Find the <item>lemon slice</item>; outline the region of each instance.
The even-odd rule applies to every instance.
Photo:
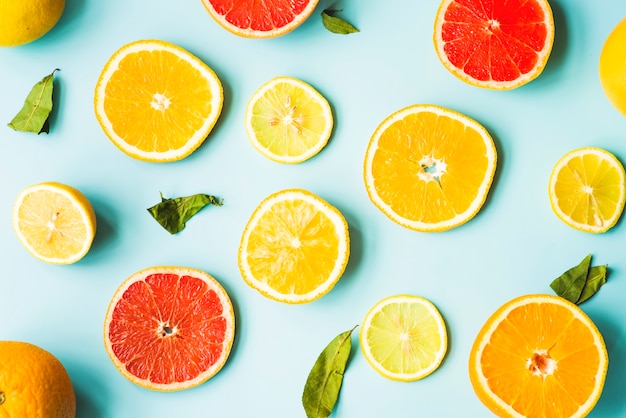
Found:
[[[15,202],[13,212],[13,226],[19,240],[32,255],[45,262],[56,264],[71,264],[83,258],[89,250],[95,235],[96,227],[96,220],[95,213],[90,203],[82,193],[73,187],[64,184],[53,182],[47,182],[28,187],[19,194]]]
[[[367,314],[363,322],[360,332],[360,344],[364,355],[371,366],[384,377],[394,380],[403,381],[414,381],[426,377],[438,368],[447,351],[447,333],[445,324],[441,315],[436,307],[429,301],[423,297],[408,295],[398,295],[385,298],[374,305]]]
[[[552,208],[557,217],[569,226],[582,231],[594,233],[600,233],[605,232],[614,226],[623,212],[626,197],[625,186],[626,177],[623,165],[614,155],[603,149],[591,147],[587,147],[570,151],[559,160],[552,171],[549,182],[549,196]]]
[[[113,144],[126,154],[139,160],[154,162],[169,162],[183,159],[197,149],[211,132],[221,113],[223,102],[223,89],[220,81],[211,68],[189,52],[175,45],[159,40],[140,40],[124,45],[112,55],[100,74],[95,91],[94,107],[98,122]]]
[[[276,162],[292,164],[303,162],[319,153],[329,140],[333,126],[333,118],[331,109],[327,100],[310,85],[300,80],[294,78],[281,76],[272,79],[259,88],[252,96],[248,103],[245,116],[245,124],[250,142],[261,154]]]
[[[261,202],[250,218],[243,233],[238,255],[238,263],[244,281],[266,297],[285,303],[307,303],[319,298],[331,290],[344,272],[349,256],[349,236],[347,223],[339,211],[324,200],[307,191],[298,189],[289,189],[272,194]]]

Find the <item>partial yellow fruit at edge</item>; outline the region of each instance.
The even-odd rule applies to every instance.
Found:
[[[606,39],[600,54],[599,65],[599,76],[602,87],[606,95],[612,104],[622,115],[626,116],[626,18],[624,18],[612,31]]]
[[[68,374],[61,362],[49,352],[35,345],[29,343],[16,341],[0,341],[0,397],[0,416],[7,417],[75,418],[76,414],[76,398],[72,383]]]
[[[53,28],[59,20],[64,10],[65,4],[65,0],[2,0],[0,3],[0,46],[5,47],[11,47],[23,45],[39,39]]]

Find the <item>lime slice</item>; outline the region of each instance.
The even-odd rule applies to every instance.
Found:
[[[394,380],[405,381],[414,381],[424,378],[438,368],[447,351],[447,334],[445,324],[442,317],[436,307],[429,301],[419,296],[403,295],[398,295],[385,298],[373,306],[367,314],[363,322],[360,332],[360,344],[364,355],[371,366],[384,377]]]

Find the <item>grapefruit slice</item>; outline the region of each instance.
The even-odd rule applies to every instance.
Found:
[[[202,0],[205,7],[209,13],[219,25],[235,35],[252,38],[270,38],[287,34],[302,24],[310,15],[316,7],[318,0]]]
[[[539,76],[546,64],[552,48],[554,37],[554,23],[551,8],[546,0],[443,0],[437,12],[434,28],[434,42],[436,51],[445,68],[458,78],[472,85],[497,90],[508,90],[524,85]]]
[[[151,267],[131,275],[118,289],[111,300],[106,316],[104,330],[105,347],[112,361],[120,373],[135,384],[158,391],[173,391],[187,389],[201,384],[216,374],[225,364],[230,352],[234,338],[235,321],[233,307],[228,295],[221,285],[207,273],[196,269],[181,267]]]

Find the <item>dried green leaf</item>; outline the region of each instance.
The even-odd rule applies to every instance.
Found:
[[[351,335],[356,326],[352,329],[344,332],[335,337],[325,348],[319,356],[309,374],[305,385],[302,397],[302,403],[308,418],[327,418],[331,413],[338,398],[343,379],[344,372],[348,361],[351,349]]]
[[[208,205],[223,206],[223,200],[211,195],[203,194],[198,194],[190,196],[174,198],[164,198],[161,193],[161,202],[147,209],[154,219],[169,232],[173,234],[177,233],[184,229],[187,221],[203,208]]]
[[[17,131],[27,132],[31,132],[39,134],[43,132],[49,133],[49,116],[53,106],[53,89],[54,73],[59,70],[56,69],[33,86],[26,99],[21,110],[17,114],[8,125],[8,126]]]
[[[341,34],[347,34],[359,32],[359,30],[355,27],[346,21],[334,15],[342,10],[336,10],[326,9],[321,13],[323,26],[332,33]]]
[[[581,295],[576,303],[579,304],[583,303],[596,293],[599,289],[602,286],[606,283],[607,279],[607,265],[600,266],[594,266],[590,268],[588,273],[586,282],[582,290]]]
[[[562,297],[575,304],[579,299],[586,282],[587,275],[590,267],[591,258],[591,254],[589,254],[576,266],[568,270],[552,282],[550,286],[557,295]]]

